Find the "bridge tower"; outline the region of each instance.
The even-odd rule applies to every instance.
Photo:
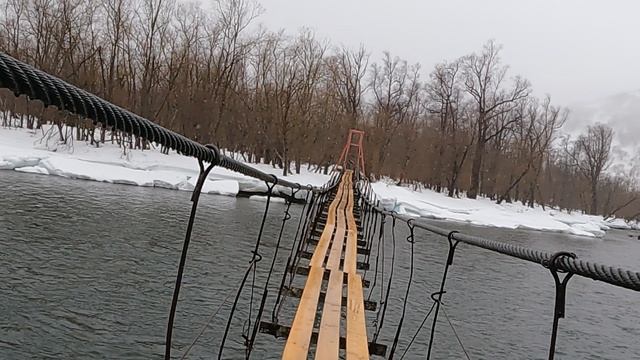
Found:
[[[363,143],[365,132],[357,129],[350,129],[348,135],[347,140],[337,163],[343,167],[343,169],[354,168],[364,175],[366,175],[365,168]],[[352,148],[357,148],[353,152]]]

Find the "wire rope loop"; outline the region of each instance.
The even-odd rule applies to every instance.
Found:
[[[569,272],[563,269],[558,268],[558,263],[562,258],[567,257],[573,259],[577,257],[575,253],[570,252],[566,251],[560,251],[555,253],[547,260],[542,260],[541,264],[545,267],[549,269],[553,273],[559,272],[564,273]]]
[[[243,323],[242,332],[241,336],[244,340],[244,345],[247,346],[249,341],[249,330],[251,326],[251,321],[250,319],[246,319]]]
[[[250,262],[254,263],[254,264],[259,262],[261,261],[263,257],[258,251],[253,250],[250,252],[254,255],[253,256]]]
[[[291,198],[289,201],[289,203],[293,202],[293,201],[296,197],[297,193],[301,190],[301,186],[299,183],[295,183],[296,188],[292,188],[291,191]],[[287,209],[285,212],[287,216],[288,214],[289,216],[286,220],[290,219],[290,215],[289,214]],[[306,201],[306,198],[305,199]]]
[[[206,144],[205,147],[212,151],[214,156],[213,161],[212,159],[211,163],[217,165],[220,163],[220,152],[217,146],[216,146],[212,144]]]
[[[410,234],[406,239],[408,243],[414,244],[415,242],[414,230],[415,228],[414,220],[413,218],[406,220],[407,226],[408,226],[410,230]],[[394,221],[395,223],[395,219],[394,217]]]
[[[444,289],[443,291],[439,291],[435,292],[430,295],[431,299],[436,303],[441,303],[441,300],[438,298],[435,297],[437,296],[446,294],[446,292]]]
[[[278,177],[276,175],[270,174],[269,174],[272,178],[272,184],[271,188],[272,190],[274,186],[275,187],[278,183]],[[298,183],[297,185],[299,185]]]

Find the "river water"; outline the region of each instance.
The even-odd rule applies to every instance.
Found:
[[[3,171],[0,180],[0,359],[90,358],[159,359],[163,357],[166,320],[190,205],[188,192],[109,184]],[[451,267],[443,307],[471,359],[546,359],[553,311],[554,291],[551,274],[540,266],[461,244]],[[213,312],[223,305],[192,350],[188,359],[215,358],[231,303],[224,298],[234,292],[250,258],[265,202],[248,199],[207,195],[202,197],[187,263],[174,334],[174,354],[178,359]],[[565,319],[560,321],[556,359],[640,359],[640,293],[585,279],[574,277],[569,284]],[[455,223],[439,223],[445,227],[546,250],[570,250],[582,258],[640,271],[640,241],[633,232],[609,231],[604,239],[589,239],[556,234],[471,227]],[[407,311],[396,354],[399,359],[414,332],[431,305],[430,294],[438,289],[447,249],[444,239],[416,230],[414,279],[407,300]],[[401,312],[410,265],[406,225],[397,224],[394,278],[386,317],[377,342],[391,346]],[[284,208],[282,203],[273,203],[266,227],[261,251],[267,260],[259,263],[254,297],[259,297]],[[242,329],[248,316],[250,291],[243,292],[222,358],[244,359]],[[457,359],[466,357],[442,311],[435,332],[434,359]],[[276,359],[285,341],[259,333],[252,358]],[[280,278],[301,205],[292,206],[293,219],[289,222],[272,281],[272,292]],[[406,359],[424,358],[431,320],[406,354]],[[385,238],[385,279],[389,277],[392,229],[389,222]],[[289,325],[297,300],[287,299],[279,319]],[[370,299],[380,301],[380,281],[379,277]],[[367,278],[374,281],[375,254]],[[270,318],[273,300],[267,301],[265,318]],[[375,312],[367,312],[368,322],[373,323]],[[300,287],[305,278],[295,278]],[[383,261],[379,256],[379,276]]]

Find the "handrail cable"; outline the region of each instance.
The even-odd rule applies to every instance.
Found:
[[[438,316],[438,311],[442,303],[442,297],[449,267],[452,265],[456,247],[460,242],[539,264],[548,269],[554,278],[555,288],[555,304],[548,360],[554,359],[559,318],[565,317],[565,307],[567,283],[574,275],[578,275],[636,291],[640,291],[640,273],[616,267],[599,264],[578,259],[575,254],[564,251],[560,251],[553,254],[546,252],[498,241],[462,234],[457,231],[449,231],[422,221],[418,223],[415,218],[384,209],[372,194],[372,187],[366,178],[361,177],[356,188],[360,196],[372,211],[382,214],[390,215],[394,221],[398,219],[407,223],[411,230],[411,236],[413,236],[413,228],[419,228],[446,237],[449,245],[449,249],[441,283],[440,290],[430,295],[435,303],[435,310],[426,358],[430,359]],[[466,357],[470,357],[447,315],[445,314]],[[391,350],[390,359],[392,356],[397,344],[398,331]],[[557,273],[567,273],[561,280]]]
[[[6,88],[12,91],[16,96],[25,95],[32,100],[40,100],[46,106],[55,106],[60,110],[67,111],[92,120],[94,125],[101,124],[103,128],[115,129],[162,145],[186,156],[194,157],[201,161],[216,165],[266,182],[272,182],[274,175],[268,174],[248,165],[222,154],[214,146],[205,146],[173,131],[167,129],[157,124],[152,121],[105,100],[93,94],[10,56],[4,52],[0,52],[0,88]],[[305,186],[278,178],[278,186],[313,191],[321,191],[318,187]]]
[[[640,292],[640,272],[636,272],[617,267],[610,266],[570,257],[563,257],[557,260],[557,269],[578,275]],[[452,239],[463,243],[542,265],[547,267],[554,254],[545,251],[533,249],[495,240],[491,240],[458,232],[453,235]],[[412,220],[415,227],[440,235],[446,238],[452,231],[425,222],[419,219],[392,211],[388,211],[381,206],[372,204],[370,199],[363,197],[375,210],[405,222]]]

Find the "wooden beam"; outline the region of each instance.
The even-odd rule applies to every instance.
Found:
[[[325,298],[316,351],[315,359],[326,359],[337,360],[339,356],[339,348],[340,326],[342,302],[343,272],[336,270],[332,270],[329,279],[327,291]]]
[[[350,197],[349,202],[349,206],[347,210],[347,237],[343,271],[347,273],[356,273],[357,268],[358,238],[357,227],[353,213],[353,205],[354,201],[353,190],[347,195]]]
[[[355,263],[358,270],[370,270],[370,264],[365,262],[361,262],[359,261]],[[312,252],[304,251],[304,250],[300,252],[300,257],[304,259],[310,260],[312,258],[313,254]],[[343,264],[344,260],[341,261],[341,267]]]
[[[299,359],[306,359],[313,330],[317,309],[319,295],[321,288],[324,269],[320,267],[312,267],[304,289],[303,294],[294,319],[291,330],[286,343],[282,359],[298,360]]]
[[[292,287],[284,286],[283,289],[285,292],[286,296],[297,298],[301,298],[304,289],[296,287]],[[364,299],[364,305],[365,311],[376,311],[377,307],[377,302]],[[324,300],[326,296],[326,292],[321,292],[319,296],[319,304],[324,304]],[[347,297],[343,295],[341,302],[343,307],[346,307],[347,303]],[[343,285],[347,281],[343,279]]]
[[[295,271],[296,274],[301,275],[308,275],[310,271],[310,267],[301,267],[299,266],[294,268],[290,268],[289,271]],[[364,279],[362,281],[362,286],[365,288],[369,288],[371,284],[372,283],[368,280]],[[329,270],[325,270],[323,280],[329,280]],[[348,274],[344,273],[345,278],[344,282],[348,282]]]
[[[348,195],[351,191],[351,188],[345,190],[346,196],[343,197],[337,209],[336,216],[337,217],[336,224],[336,228],[331,247],[329,258],[327,262],[327,269],[334,270],[339,270],[340,262],[342,256],[346,227],[346,223],[345,208],[347,204]]]
[[[337,194],[335,198],[329,206],[327,222],[323,230],[322,234],[318,243],[310,264],[312,266],[323,266],[324,259],[332,237],[334,232],[336,216],[336,210],[343,197],[344,189],[344,178],[338,188]]]
[[[347,298],[348,302],[347,309],[347,342],[346,346],[347,360],[368,360],[369,356],[366,325],[365,320],[365,315],[363,301],[363,296],[362,281],[360,275],[353,273],[349,273],[348,278],[348,293]]]
[[[283,325],[276,324],[268,322],[262,321],[260,324],[260,332],[272,335],[278,338],[287,338],[290,331],[290,327]],[[370,342],[369,345],[369,354],[384,357],[386,354],[387,347],[386,345]],[[340,349],[346,349],[346,338],[342,336],[340,338]],[[311,336],[311,344],[316,344],[317,340],[318,334],[317,332],[313,332]]]

